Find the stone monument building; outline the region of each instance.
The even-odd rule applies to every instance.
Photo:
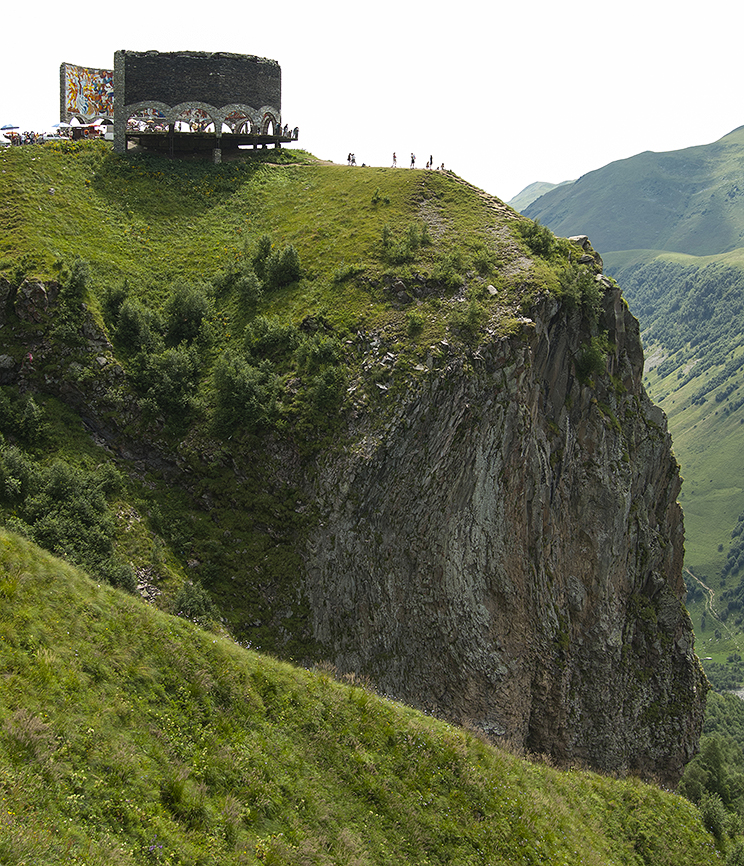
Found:
[[[61,68],[61,122],[76,117],[81,123],[99,115],[113,118],[115,152],[123,152],[132,146],[174,153],[212,150],[218,160],[223,148],[276,146],[297,139],[299,130],[281,126],[281,68],[275,60],[232,53],[134,51],[115,51],[113,71],[92,69],[65,64]]]

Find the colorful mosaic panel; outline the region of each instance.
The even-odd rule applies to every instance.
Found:
[[[97,69],[64,64],[64,102],[67,118],[77,117],[88,120],[92,120],[98,117],[113,117],[114,105],[113,70]]]

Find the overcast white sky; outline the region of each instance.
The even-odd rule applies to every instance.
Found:
[[[728,0],[710,0],[702,5],[678,0],[598,0],[582,4],[540,0],[530,2],[470,0],[448,3],[373,2],[224,0],[183,6],[139,0],[117,3],[22,1],[5,4],[0,55],[0,124],[13,123],[24,129],[49,129],[59,118],[59,63],[112,68],[115,49],[225,51],[269,57],[281,63],[283,83],[282,121],[300,128],[300,145],[319,157],[343,163],[351,150],[359,163],[388,166],[395,150],[400,165],[408,165],[413,151],[421,168],[429,155],[467,180],[507,201],[533,181],[559,182],[645,150],[664,151],[712,142],[744,123],[744,106],[740,101],[742,8]]]

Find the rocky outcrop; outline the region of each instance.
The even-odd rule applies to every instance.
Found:
[[[316,636],[339,669],[367,674],[388,694],[531,751],[613,772],[636,772],[674,784],[697,746],[708,685],[693,650],[693,631],[682,600],[683,519],[676,499],[681,485],[663,413],[651,404],[641,386],[643,360],[638,327],[617,289],[606,281],[601,325],[610,339],[602,374],[587,374],[586,353],[596,348],[578,311],[566,312],[555,299],[540,300],[517,334],[493,338],[472,357],[444,357],[400,403],[384,426],[372,414],[351,450],[327,459],[318,472],[317,493],[322,515],[306,549],[306,584]]]

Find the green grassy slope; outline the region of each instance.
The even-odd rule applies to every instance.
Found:
[[[646,358],[645,384],[651,396],[665,410],[684,481],[681,499],[685,514],[687,582],[694,587],[701,580],[713,590],[712,611],[708,594],[687,599],[698,639],[699,655],[713,657],[715,664],[726,663],[729,655],[744,650],[744,619],[738,602],[725,596],[738,586],[741,574],[725,572],[738,518],[744,510],[744,462],[741,457],[744,446],[744,271],[739,250],[726,254],[701,258],[660,253],[616,270],[630,303],[642,324]],[[737,679],[741,683],[744,670],[738,670]]]
[[[358,685],[337,683],[327,672],[301,670],[245,649],[227,639],[160,612],[86,576],[12,534],[0,532],[0,861],[6,866],[29,864],[214,864],[523,864],[697,866],[722,860],[690,802],[632,779],[619,781],[579,771],[559,772],[489,747],[467,733],[376,696]]]

